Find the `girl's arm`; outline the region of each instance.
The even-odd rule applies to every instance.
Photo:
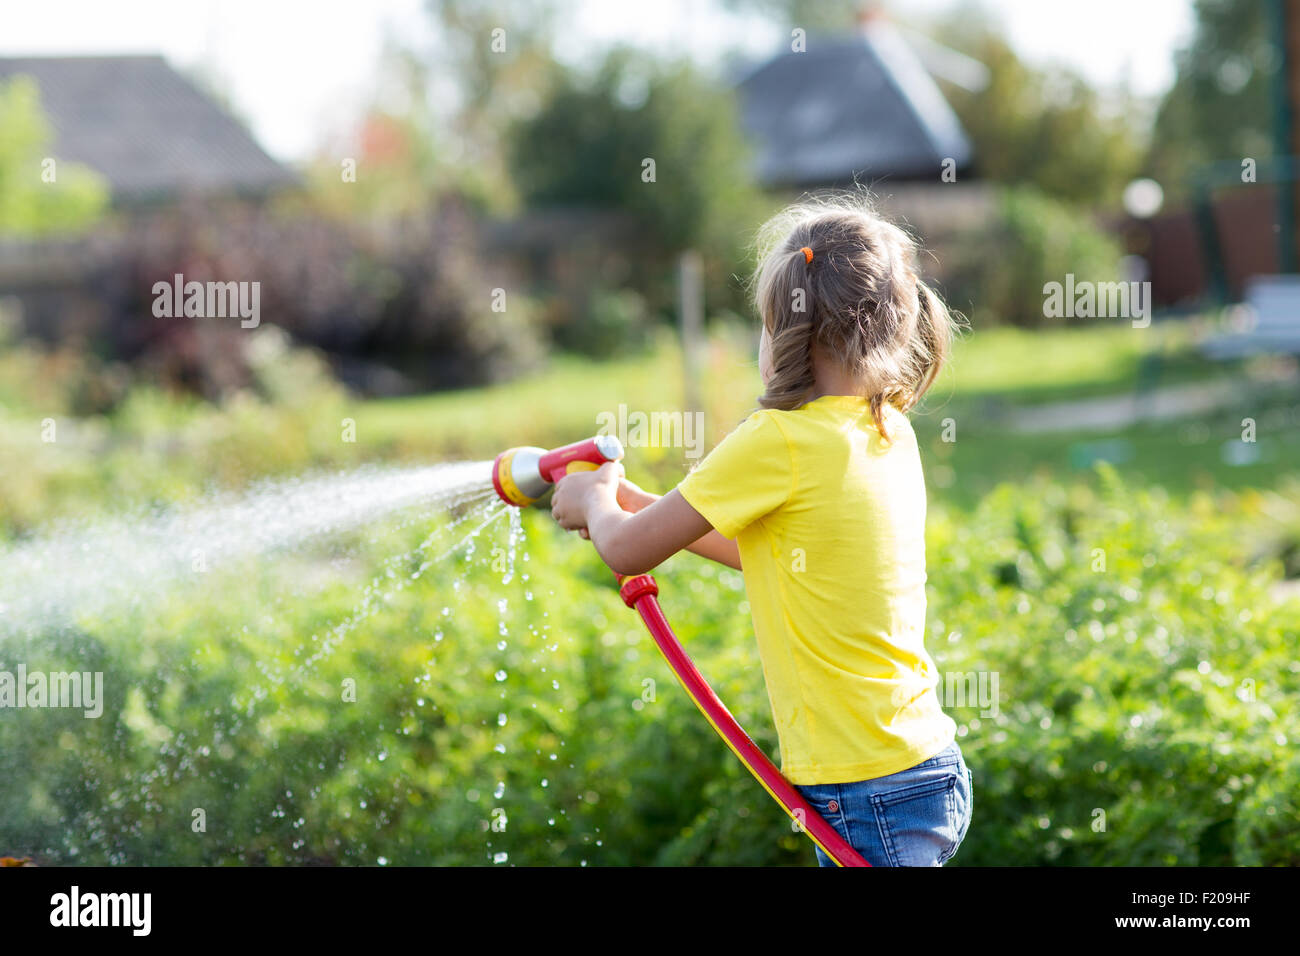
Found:
[[[577,472],[559,479],[552,497],[552,512],[563,528],[585,531],[603,560],[616,573],[626,575],[646,573],[681,549],[701,547],[695,552],[740,569],[739,552],[731,553],[735,545],[715,533],[708,522],[675,490],[662,497],[640,496],[625,492],[627,499],[635,498],[644,506],[634,513],[623,510],[618,501],[623,470],[619,463],[610,463],[593,472]]]
[[[739,551],[736,541],[725,537],[715,529],[710,528],[708,532],[686,547],[693,553],[737,570],[742,569]],[[623,510],[633,513],[639,512],[662,497],[646,491],[622,478],[617,494],[617,502]]]

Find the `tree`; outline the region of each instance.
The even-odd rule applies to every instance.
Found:
[[[1215,160],[1272,157],[1275,152],[1271,122],[1274,115],[1273,86],[1281,62],[1271,36],[1273,3],[1256,0],[1196,0],[1196,28],[1190,45],[1176,55],[1176,82],[1162,100],[1157,113],[1153,140],[1146,161],[1146,173],[1164,185],[1167,195],[1184,194],[1195,169]]]
[[[661,247],[670,253],[692,248],[710,251],[732,250],[754,224],[755,192],[748,146],[739,127],[736,103],[730,91],[706,80],[685,61],[663,65],[625,46],[612,49],[590,81],[568,71],[538,115],[516,124],[509,136],[510,170],[522,197],[531,205],[566,204],[601,206],[626,210],[641,218]]]
[[[972,142],[976,168],[982,177],[1002,184],[1031,186],[1051,197],[1084,205],[1115,204],[1140,167],[1144,143],[1133,102],[1125,99],[1108,107],[1085,79],[1066,69],[1036,69],[1025,64],[991,24],[981,18],[977,8],[970,6],[935,29],[937,39],[983,63],[989,70],[989,83],[976,92],[938,81]]]
[[[108,204],[109,190],[103,178],[87,167],[58,159],[52,144],[52,131],[41,107],[38,86],[30,77],[18,76],[6,83],[0,83],[0,145],[0,234],[30,238],[81,231],[99,219]]]
[[[535,0],[524,5],[503,0],[425,0],[439,39],[423,64],[408,62],[409,86],[417,91],[414,102],[420,114],[430,117],[430,128],[456,149],[456,169],[461,188],[482,205],[500,212],[514,207],[518,199],[501,146],[506,131],[515,121],[536,111],[554,79],[557,68],[552,51],[556,23],[562,12],[571,16],[569,5],[556,0]],[[437,79],[455,77],[451,88],[437,86]]]

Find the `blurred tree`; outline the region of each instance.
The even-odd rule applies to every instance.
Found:
[[[19,76],[6,83],[0,83],[0,206],[0,235],[34,237],[85,230],[99,219],[109,203],[109,190],[104,179],[88,167],[59,159],[55,153],[51,128],[41,107],[38,87],[30,77]]]
[[[972,141],[976,168],[982,177],[1002,184],[1033,186],[1047,196],[1082,204],[1115,204],[1140,167],[1144,143],[1135,105],[1125,94],[1117,102],[1103,103],[1098,93],[1081,77],[1066,69],[1036,69],[1024,62],[976,7],[962,7],[963,14],[948,18],[932,31],[936,39],[982,62],[990,70],[989,82],[982,90],[970,91],[939,80],[942,89]]]
[[[536,0],[525,5],[504,0],[426,0],[438,37],[435,48],[423,64],[426,71],[421,94],[425,103],[447,108],[443,116],[425,104],[424,109],[444,131],[467,193],[485,207],[499,210],[515,208],[518,197],[501,147],[507,130],[517,120],[537,112],[558,70],[552,51],[557,21],[567,5],[554,0]],[[441,88],[429,80],[454,76],[454,89]]]
[[[609,51],[591,76],[567,70],[538,114],[514,125],[509,134],[508,151],[512,179],[529,206],[584,206],[617,210],[635,217],[646,245],[660,253],[632,256],[631,273],[621,283],[641,292],[648,314],[666,318],[677,313],[676,255],[690,248],[701,252],[704,265],[704,295],[710,311],[744,310],[744,291],[735,274],[754,230],[769,209],[753,178],[749,148],[741,131],[732,91],[701,74],[685,60],[667,63],[622,45]],[[591,301],[570,339],[599,342],[605,324]]]
[[[1176,54],[1176,81],[1159,105],[1151,148],[1146,160],[1146,173],[1163,185],[1167,196],[1186,195],[1192,170],[1214,160],[1271,157],[1275,153],[1273,137],[1274,106],[1271,99],[1280,59],[1274,46],[1271,17],[1273,4],[1252,0],[1197,0],[1195,7],[1196,26],[1190,45]]]
[[[720,0],[723,9],[744,13],[752,13],[775,20],[785,28],[793,29],[800,28],[809,33],[832,32],[847,28],[867,10],[878,8],[879,4],[865,3],[861,0],[819,0],[812,2],[805,0]]]
[[[307,170],[311,204],[332,217],[347,221],[369,221],[380,223],[428,209],[439,192],[456,178],[438,144],[435,134],[417,113],[397,114],[376,108],[364,115],[346,143],[337,143],[320,151]],[[297,203],[297,197],[290,197],[289,204]]]
[[[498,214],[512,212],[520,203],[501,148],[505,130],[513,121],[536,112],[556,70],[551,51],[557,0],[523,6],[455,0],[427,0],[432,37],[428,42],[406,36],[387,38],[375,97],[363,116],[320,151],[308,174],[321,209],[339,218],[383,222],[397,216],[420,214],[449,192],[468,201],[472,207]]]
[[[749,151],[738,124],[737,109],[730,91],[707,80],[685,61],[665,65],[626,46],[610,51],[590,81],[568,71],[538,115],[514,125],[509,138],[510,169],[520,194],[532,205],[563,204],[603,206],[628,210],[642,219],[666,252],[692,248],[732,255],[756,222],[754,214],[757,193],[751,171]]]

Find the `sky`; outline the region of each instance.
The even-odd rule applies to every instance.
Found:
[[[227,94],[232,108],[272,156],[288,162],[304,159],[373,100],[386,36],[419,43],[431,36],[422,0],[101,0],[63,0],[45,3],[0,0],[0,56],[160,53],[181,70],[201,72]],[[1034,64],[1060,63],[1076,69],[1098,88],[1113,88],[1123,75],[1138,96],[1157,96],[1173,82],[1173,52],[1190,38],[1193,22],[1190,0],[1091,0],[1086,4],[1022,0],[984,0],[984,6],[1001,20],[1011,44],[1023,58]],[[668,54],[686,52],[706,64],[731,47],[758,58],[785,48],[789,40],[768,21],[728,14],[713,0],[656,0],[652,3],[575,0],[572,26],[559,29],[556,53],[565,61],[577,63],[608,43],[627,40]],[[935,18],[950,10],[953,0],[895,0],[888,6],[908,17]]]

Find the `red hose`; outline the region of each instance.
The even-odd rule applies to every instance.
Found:
[[[652,575],[645,574],[620,578],[620,595],[628,607],[636,609],[671,668],[701,711],[730,748],[767,791],[810,838],[840,866],[870,866],[816,810],[811,807],[739,725],[689,658],[667,622],[657,599],[658,587]]]

